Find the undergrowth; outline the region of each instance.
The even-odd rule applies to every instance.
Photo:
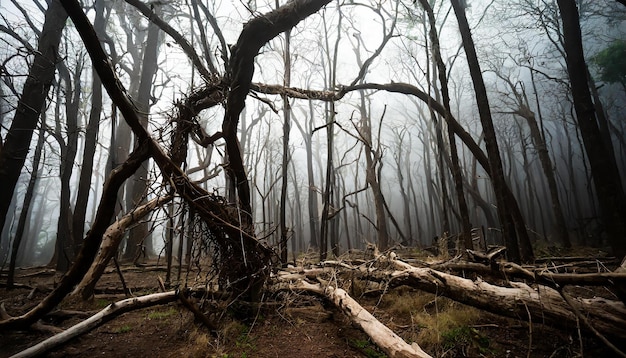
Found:
[[[402,334],[403,338],[409,342],[416,342],[425,350],[431,352],[437,352],[437,357],[447,351],[455,351],[459,353],[451,356],[468,356],[464,352],[471,348],[480,347],[488,347],[488,341],[481,340],[479,344],[474,344],[474,337],[478,333],[470,327],[478,322],[480,311],[474,308],[463,305],[446,298],[404,287],[401,287],[386,294],[382,297],[379,306],[388,314],[406,321],[404,326],[408,327]],[[473,335],[469,333],[477,333]]]

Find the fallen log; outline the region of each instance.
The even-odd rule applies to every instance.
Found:
[[[431,356],[422,350],[417,343],[408,344],[390,329],[384,325],[352,298],[348,294],[345,290],[328,285],[324,287],[319,284],[311,284],[304,280],[300,280],[288,286],[291,290],[306,291],[314,293],[323,296],[331,302],[347,316],[370,337],[375,344],[391,357],[431,358]]]
[[[96,257],[90,266],[87,272],[73,291],[71,295],[81,295],[82,299],[87,300],[93,296],[96,284],[104,272],[106,267],[111,259],[115,254],[126,230],[133,224],[145,216],[157,207],[161,206],[172,200],[173,195],[167,195],[162,197],[158,197],[132,210],[107,228],[104,234]]]
[[[544,324],[567,331],[574,332],[580,329],[587,331],[587,327],[582,327],[574,309],[584,313],[590,325],[603,335],[617,342],[626,339],[626,306],[620,301],[598,297],[570,299],[573,306],[564,299],[557,289],[537,283],[534,279],[536,275],[527,273],[523,276],[532,283],[528,284],[522,282],[508,281],[502,286],[485,282],[481,278],[469,279],[442,272],[429,267],[415,267],[398,259],[379,256],[376,260],[346,269],[345,265],[329,264],[337,268],[331,277],[346,277],[345,273],[350,272],[350,277],[371,282],[378,282],[380,287],[388,288],[406,285],[431,293],[444,296],[461,303],[507,317]],[[277,283],[292,282],[299,279],[310,279],[312,273],[326,274],[327,266],[323,269],[291,269],[289,273],[278,273],[275,277]],[[593,279],[583,274],[581,282],[595,285],[615,279],[621,280],[622,276],[614,274],[600,274]],[[562,289],[564,285],[575,283],[575,277],[569,274],[563,275],[556,274],[556,276],[539,276],[540,281],[552,278],[563,283],[557,288]],[[479,265],[489,270],[489,266]]]
[[[590,324],[602,334],[615,340],[626,340],[626,307],[622,302],[603,298],[578,298],[572,300],[572,306],[566,302],[558,291],[545,285],[538,285],[532,286],[519,282],[509,282],[509,287],[498,286],[486,282],[478,278],[474,280],[463,278],[429,268],[420,268],[412,266],[399,260],[387,260],[386,264],[393,270],[379,272],[391,286],[408,285],[429,292],[445,296],[458,302],[472,306],[497,314],[514,318],[536,322],[567,330],[574,331],[581,328],[577,316],[572,312],[573,307],[585,314]],[[380,260],[385,261],[381,256]]]
[[[76,337],[86,333],[120,315],[133,310],[171,302],[178,300],[178,292],[173,291],[163,293],[159,293],[127,299],[118,302],[112,303],[96,314],[85,320],[27,349],[12,356],[11,358],[19,358],[39,356],[59,346]]]
[[[614,288],[626,286],[626,272],[607,272],[585,273],[564,273],[554,272],[545,267],[541,268],[530,268],[521,266],[510,262],[500,261],[486,264],[474,262],[449,262],[437,265],[426,266],[432,269],[439,270],[469,271],[484,274],[489,274],[498,276],[502,278],[518,278],[532,281],[553,287],[557,286],[570,285],[603,286]]]

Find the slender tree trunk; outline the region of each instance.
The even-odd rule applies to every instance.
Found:
[[[378,150],[374,148],[372,136],[371,121],[368,111],[366,109],[365,97],[363,91],[359,91],[360,95],[360,104],[359,108],[361,117],[360,122],[360,137],[364,147],[364,151],[366,162],[366,180],[371,190],[374,201],[376,219],[378,246],[380,250],[385,250],[389,247],[390,241],[389,230],[387,226],[387,217],[384,206],[384,199],[377,175],[377,170],[381,159]]]
[[[292,254],[294,258],[294,264],[296,255],[298,252],[302,252],[304,247],[306,247],[304,243],[303,214],[303,210],[301,197],[300,184],[298,183],[296,166],[294,161],[290,161],[290,164],[292,176],[292,180],[294,187],[294,200],[295,208],[292,208],[292,213],[291,217],[296,219],[291,221],[294,228],[292,241]]]
[[[141,125],[147,128],[150,109],[150,101],[153,78],[157,69],[157,61],[160,38],[160,28],[150,21],[148,28],[148,32],[145,50],[143,56],[142,69],[136,103],[139,110]],[[126,250],[123,257],[125,260],[137,262],[141,258],[143,252],[144,257],[151,254],[151,242],[152,238],[149,234],[149,227],[147,222],[140,222],[130,230]],[[145,161],[134,175],[132,181],[132,203],[134,207],[145,204],[147,199],[149,185],[148,181],[149,165],[149,161]],[[135,141],[135,147],[139,142]]]
[[[282,262],[286,264],[288,260],[287,244],[288,236],[288,230],[286,222],[286,207],[288,180],[288,173],[290,157],[289,148],[289,141],[291,121],[291,112],[289,100],[287,94],[283,94],[283,117],[284,121],[283,126],[283,142],[281,178],[280,216],[280,234],[279,249]],[[290,41],[290,30],[286,30],[285,35],[284,62],[284,79],[283,84],[286,89],[290,86],[291,78],[291,64]]]
[[[448,140],[450,148],[451,164],[450,168],[453,177],[455,190],[461,218],[461,240],[466,248],[473,248],[471,236],[471,226],[468,208],[464,193],[462,174],[456,144],[456,140],[453,131],[447,126]],[[447,70],[442,58],[440,50],[440,45],[433,10],[429,3],[425,0],[420,0],[421,5],[426,11],[429,20],[431,45],[435,64],[436,64],[443,100],[443,104],[446,111],[445,119],[447,124],[450,122],[451,115],[450,98],[447,80]]]
[[[520,91],[514,83],[508,78],[498,75],[508,86],[512,92],[516,100],[517,107],[514,111],[515,114],[523,118],[527,122],[530,132],[531,139],[536,150],[541,166],[543,172],[547,182],[552,206],[552,210],[555,220],[555,229],[558,240],[564,247],[571,247],[568,229],[558,193],[558,189],[555,176],[555,169],[550,158],[543,131],[543,126],[540,128],[534,112],[530,109],[530,105],[524,88]],[[537,99],[537,112],[541,119],[540,103]],[[533,88],[536,94],[536,86],[533,81]],[[531,75],[531,80],[535,80]]]
[[[24,198],[24,200],[14,238],[11,247],[11,253],[7,281],[7,287],[12,288],[14,281],[14,275],[18,253],[19,251],[26,225],[26,221],[28,217],[33,217],[29,213],[35,188],[38,181],[39,166],[45,137],[45,131],[43,127],[39,131],[37,144],[34,155],[31,174]],[[42,123],[45,123],[45,112],[42,112]],[[31,248],[24,247],[22,249],[29,249]]]
[[[175,224],[174,211],[175,201],[171,201],[167,206],[168,217],[167,222],[167,227],[165,248],[166,262],[166,273],[165,284],[168,285],[171,283],[171,274],[173,258],[173,253],[175,234]]]
[[[403,158],[402,154],[404,147],[403,141],[405,132],[397,134],[398,145],[396,148],[396,153],[394,158],[396,163],[396,173],[403,204],[404,225],[408,236],[406,241],[401,244],[411,246],[413,245],[414,236],[412,224],[412,219],[410,207],[410,201],[404,181],[403,164]],[[410,157],[410,150],[406,155]]]
[[[309,99],[309,118],[307,122],[307,131],[305,141],[305,145],[307,160],[306,167],[307,165],[308,195],[308,205],[310,233],[310,245],[312,250],[319,249],[319,214],[318,189],[315,184],[315,177],[313,169],[312,144],[312,140],[313,122],[314,114],[312,101]]]
[[[334,151],[334,140],[335,102],[331,101],[327,106],[326,115],[327,149],[326,174],[325,185],[323,195],[323,204],[321,220],[320,239],[320,261],[326,260],[327,255],[329,234],[331,231],[329,220],[332,220],[331,210],[334,210],[333,203],[333,193],[335,184]],[[339,13],[337,28],[338,30],[332,60],[330,56],[330,46],[328,42],[328,35],[326,38],[326,49],[328,54],[329,76],[329,82],[327,87],[330,89],[334,88],[336,83],[336,75],[338,55],[338,49],[341,36],[342,12]],[[325,24],[325,17],[323,17],[324,22]]]
[[[527,116],[523,116],[529,125],[531,137],[537,152],[541,165],[542,169],[547,181],[552,205],[553,212],[555,217],[555,224],[559,241],[565,247],[571,247],[571,243],[563,210],[559,197],[554,168],[548,152],[547,146],[542,136],[533,112],[529,112]]]
[[[72,220],[73,214],[71,206],[71,184],[70,182],[77,152],[78,132],[78,121],[81,87],[81,81],[82,65],[79,64],[73,79],[64,64],[60,63],[58,67],[65,84],[65,106],[66,132],[67,142],[63,143],[63,135],[61,132],[60,117],[60,113],[55,113],[56,119],[58,124],[55,130],[58,141],[61,148],[61,163],[60,174],[61,186],[59,212],[56,247],[56,270],[63,272],[68,270],[71,262],[78,252],[79,247],[74,247],[72,231]]]
[[[516,262],[533,260],[532,249],[524,223],[521,215],[511,216],[511,205],[517,205],[512,194],[507,195],[507,187],[490,110],[487,94],[470,29],[465,13],[465,9],[461,5],[459,0],[451,0],[453,8],[457,18],[462,39],[475,92],[481,122],[485,136],[485,141],[491,177],[494,188],[500,221],[502,226],[504,238],[507,245],[507,251],[510,260]]]
[[[435,216],[437,211],[435,205],[436,202],[435,197],[435,192],[431,177],[432,173],[432,161],[430,151],[430,141],[431,129],[423,131],[424,138],[423,142],[424,168],[424,173],[426,180],[426,194],[428,198],[427,202],[428,204],[427,208],[428,216],[428,222],[426,226],[425,232],[431,236],[441,234],[437,229]]]
[[[91,106],[88,122],[85,133],[85,142],[77,194],[72,223],[73,233],[73,241],[75,249],[78,249],[82,243],[84,232],[87,208],[91,187],[91,183],[94,165],[94,158],[96,150],[100,119],[100,115],[103,109],[102,98],[102,87],[100,79],[95,70],[92,70],[92,83]],[[97,33],[103,33],[105,28],[104,9],[104,0],[97,0],[94,5],[96,10],[94,24],[94,28]]]

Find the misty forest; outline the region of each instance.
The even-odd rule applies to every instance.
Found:
[[[626,2],[622,0],[218,0],[1,0],[0,9],[0,357],[66,356],[319,357],[626,357],[626,122]]]

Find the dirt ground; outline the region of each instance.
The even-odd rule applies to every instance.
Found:
[[[193,315],[179,303],[151,307],[124,314],[86,334],[49,353],[47,357],[221,357],[385,357],[363,332],[353,327],[343,315],[318,298],[305,295],[290,294],[269,298],[252,320],[242,321],[235,319],[236,312],[226,309],[211,316],[220,327],[218,334],[211,333],[194,319]],[[578,335],[572,335],[534,323],[530,325],[520,320],[508,319],[472,309],[450,301],[406,288],[402,288],[383,296],[361,296],[357,300],[381,321],[409,342],[417,341],[425,351],[437,357],[573,357],[581,356],[581,343]],[[0,286],[0,302],[12,316],[23,313],[38,303],[60,278],[53,271],[42,268],[21,269],[17,273],[17,282],[23,286],[9,290]],[[58,308],[92,314],[111,303],[126,298],[120,291],[120,279],[111,269],[100,281],[97,288],[99,293],[92,302],[64,301]],[[157,277],[164,277],[163,268],[153,266],[148,268],[125,267],[123,271],[128,285],[137,296],[159,291]],[[33,331],[12,331],[0,333],[0,358],[8,357],[41,341],[52,334]],[[583,337],[582,347],[585,357],[611,357],[605,348],[592,339]],[[52,315],[45,319],[44,324],[64,328],[70,327],[85,318],[77,317],[59,318]],[[452,319],[450,315],[469,315],[466,323],[455,326],[454,322],[443,328],[444,323]],[[423,304],[413,300],[420,295],[425,304],[416,311],[414,306]],[[418,321],[431,316],[432,321]],[[401,303],[410,307],[403,311]],[[445,314],[445,309],[455,313]]]

